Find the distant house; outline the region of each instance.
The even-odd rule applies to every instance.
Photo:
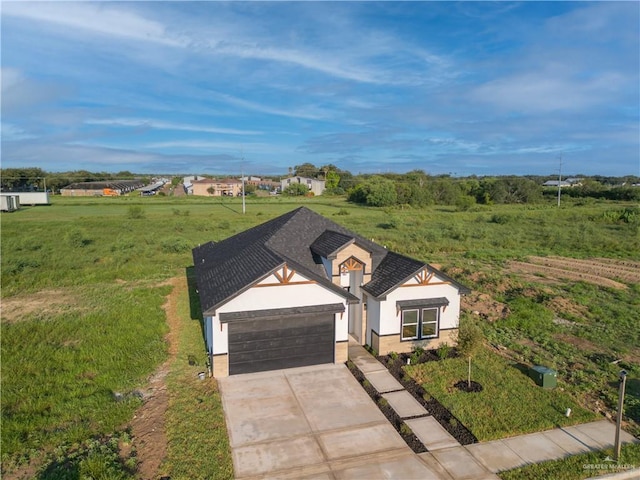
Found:
[[[554,180],[550,180],[543,183],[543,187],[556,187],[560,186],[560,188],[577,186],[581,185],[582,178],[568,178],[562,181]]]
[[[311,192],[316,196],[320,195],[324,192],[325,188],[325,181],[321,180],[298,176],[294,176],[281,180],[281,187],[282,191],[292,184],[297,183],[306,185]]]
[[[436,348],[443,343],[454,344],[459,323],[460,297],[470,290],[431,265],[393,252],[306,208],[302,207],[221,241],[203,244],[193,250],[196,279],[204,323],[205,340],[214,377],[326,363],[341,363],[347,360],[349,341],[370,345],[382,355],[392,352],[409,352],[418,346],[428,349]]]
[[[220,180],[216,179],[206,178],[200,180],[196,180],[192,182],[193,195],[206,196],[237,196],[241,194],[242,186],[242,182],[239,180],[229,178]]]
[[[203,178],[204,177],[194,176],[185,176],[182,181],[184,190],[186,194],[191,195],[193,194],[193,184],[192,186],[193,181],[199,180]]]

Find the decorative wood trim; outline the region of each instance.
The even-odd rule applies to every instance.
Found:
[[[350,271],[358,271],[362,270],[364,275],[364,263],[359,260],[355,257],[351,256],[341,264],[339,266],[339,271],[342,273],[346,273]]]
[[[282,269],[281,274],[276,271],[273,272],[273,275],[278,279],[280,283],[285,284],[289,284],[291,280],[295,274],[295,270],[289,270],[286,264],[285,264]]]
[[[254,287],[266,287],[270,286],[291,285],[317,284],[317,282],[313,280],[291,281],[291,280],[297,272],[292,269],[290,271],[286,264],[285,264],[280,271],[274,271],[272,276],[275,276],[279,283],[266,283],[254,285]]]
[[[259,284],[255,285],[251,288],[262,287],[283,286],[298,285],[315,284],[319,283],[317,281],[309,280],[305,281],[300,281],[283,283],[279,283]]]
[[[429,272],[428,269],[424,268],[416,275],[414,277],[418,284],[423,286],[429,284],[434,275],[434,273],[433,272]]]

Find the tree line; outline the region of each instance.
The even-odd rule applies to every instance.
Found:
[[[541,202],[545,197],[556,197],[557,187],[543,187],[544,181],[555,178],[548,176],[485,176],[453,177],[449,175],[430,175],[422,170],[414,170],[404,174],[390,173],[376,175],[366,174],[355,175],[332,164],[317,166],[310,163],[304,163],[288,169],[289,175],[325,180],[325,195],[346,195],[349,201],[370,206],[380,206],[409,205],[417,207],[432,205],[454,205],[464,210],[476,204],[504,204]],[[111,181],[140,178],[129,170],[115,173],[80,170],[67,172],[46,172],[38,167],[0,169],[0,188],[4,191],[49,190],[55,193],[71,183],[93,181]],[[562,188],[562,195],[577,198],[591,198],[624,201],[640,201],[640,186],[640,176],[613,177],[601,176],[581,177],[575,186]],[[309,191],[293,184],[282,193],[292,195],[304,195]]]
[[[3,191],[39,191],[48,190],[55,193],[61,189],[73,183],[95,181],[104,181],[131,180],[142,177],[127,171],[121,171],[117,173],[101,172],[90,172],[85,170],[81,170],[65,172],[48,172],[36,167],[30,167],[26,168],[10,168],[0,169],[0,189]]]
[[[289,169],[290,175],[294,175],[325,180],[326,189],[325,194],[341,195],[346,194],[349,201],[370,206],[379,206],[410,205],[416,207],[431,205],[454,205],[464,210],[476,204],[514,204],[534,203],[542,201],[546,197],[556,197],[558,187],[543,187],[544,182],[554,178],[550,176],[521,176],[453,177],[449,175],[430,175],[422,170],[414,170],[404,174],[390,173],[375,175],[354,175],[331,164],[317,167],[309,162]],[[633,176],[615,177],[596,176],[592,177],[581,176],[579,181],[575,186],[562,188],[562,195],[573,197],[587,197],[603,199],[629,201],[640,201],[640,187],[632,186],[640,183],[640,177]],[[292,195],[303,195],[307,190],[291,188],[288,193]]]

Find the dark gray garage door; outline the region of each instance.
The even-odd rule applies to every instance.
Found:
[[[319,314],[321,315],[285,316],[279,318],[247,320],[229,323],[229,375],[304,366],[325,363],[332,363],[334,359],[334,314]]]

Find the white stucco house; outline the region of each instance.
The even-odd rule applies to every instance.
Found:
[[[434,348],[445,342],[452,345],[459,324],[460,296],[469,292],[468,288],[426,263],[392,252],[305,208],[302,207],[217,243],[210,242],[193,249],[196,278],[203,318],[206,345],[215,377],[324,363],[343,362],[347,360],[349,340],[370,345],[381,354],[410,351],[416,346]]]
[[[281,192],[291,185],[296,183],[305,185],[311,193],[312,192],[316,196],[321,195],[324,191],[326,182],[323,180],[298,176],[293,176],[281,180]]]

